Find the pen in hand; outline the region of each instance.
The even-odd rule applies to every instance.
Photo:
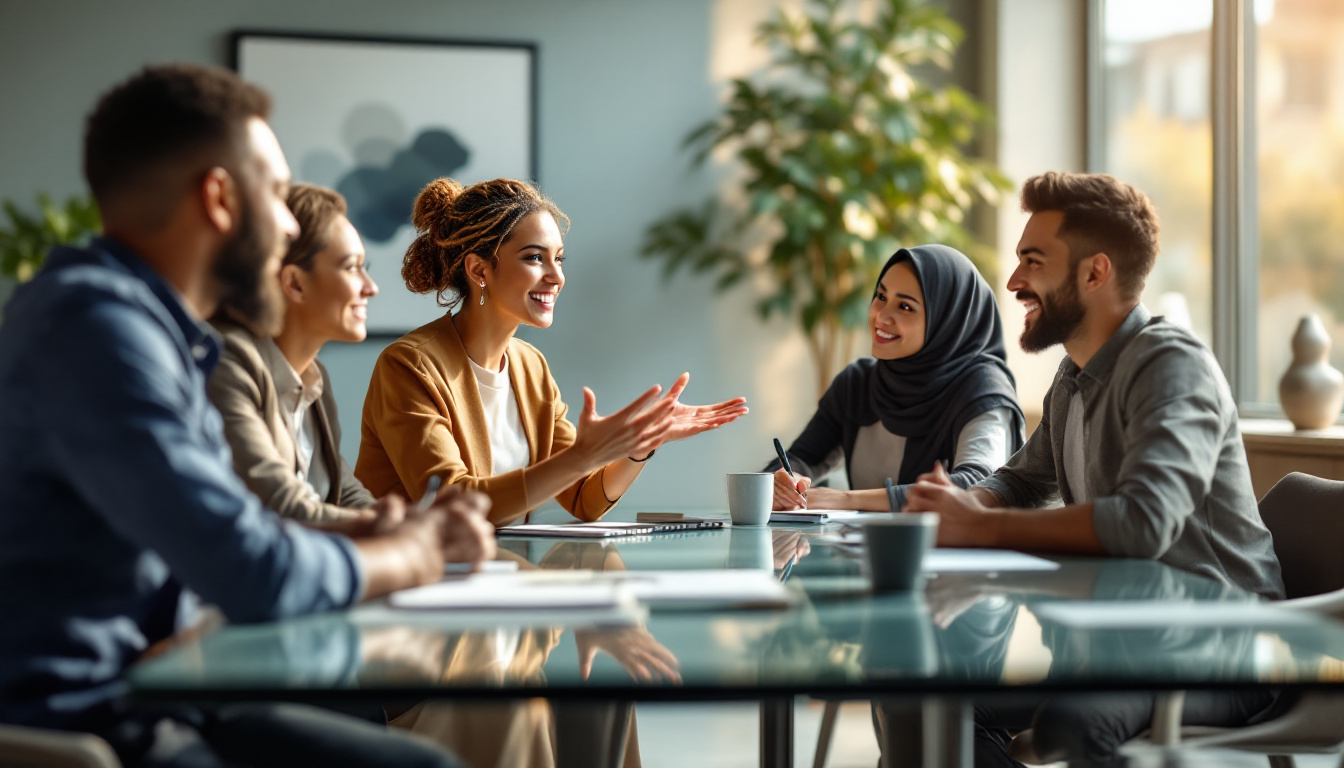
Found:
[[[790,463],[788,459],[787,454],[778,438],[774,438],[773,443],[778,457],[785,472],[792,478],[793,474]],[[806,497],[803,495],[803,507],[806,508]]]
[[[426,491],[417,505],[415,510],[416,514],[423,514],[429,510],[435,500],[442,481],[440,477],[436,475],[430,477],[427,483]]]

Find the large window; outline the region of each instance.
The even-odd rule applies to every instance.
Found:
[[[1255,7],[1255,128],[1258,186],[1258,280],[1257,377],[1242,394],[1245,402],[1277,403],[1277,383],[1290,361],[1289,337],[1302,314],[1318,313],[1334,341],[1331,363],[1344,369],[1344,4],[1335,0],[1280,0]]]
[[[1090,165],[1134,183],[1152,197],[1163,219],[1163,251],[1144,298],[1149,307],[1187,325],[1217,351],[1245,413],[1262,416],[1277,412],[1277,383],[1290,362],[1290,337],[1301,315],[1319,313],[1333,339],[1332,364],[1344,369],[1344,4],[1335,0],[1215,0],[1173,0],[1093,0],[1092,92]]]
[[[1102,29],[1101,116],[1103,123],[1099,162],[1102,168],[1149,194],[1161,215],[1163,252],[1148,283],[1143,301],[1155,312],[1189,328],[1208,343],[1212,343],[1212,138],[1210,122],[1210,37],[1213,7],[1210,0],[1125,0],[1104,4]]]

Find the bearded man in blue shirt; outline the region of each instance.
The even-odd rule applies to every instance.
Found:
[[[108,740],[126,766],[375,765],[454,766],[458,762],[437,748],[354,718],[294,705],[250,704],[151,711],[126,699],[124,672],[145,650],[191,624],[199,600],[216,605],[231,622],[267,621],[349,606],[357,601],[440,579],[446,560],[477,562],[495,551],[483,496],[446,490],[427,514],[407,517],[399,500],[382,501],[380,523],[350,537],[305,529],[265,510],[234,474],[219,415],[206,399],[205,382],[219,356],[220,342],[202,321],[225,299],[259,329],[274,329],[283,308],[277,276],[284,247],[299,229],[284,203],[291,172],[267,122],[268,94],[220,69],[181,65],[148,68],[103,96],[87,122],[83,170],[103,216],[105,234],[86,248],[57,248],[36,278],[16,292],[0,330],[0,544],[0,722],[95,732]]]

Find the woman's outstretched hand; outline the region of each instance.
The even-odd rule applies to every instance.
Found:
[[[673,423],[672,409],[677,405],[675,401],[657,397],[662,393],[662,385],[655,385],[624,408],[606,417],[597,416],[595,394],[588,388],[584,388],[584,404],[572,450],[586,459],[591,470],[622,458],[646,456],[662,444]]]
[[[694,406],[679,402],[679,398],[689,382],[690,373],[682,373],[661,399],[670,405],[670,411],[673,421],[660,444],[685,439],[727,424],[748,413],[746,399],[741,397],[711,405]]]

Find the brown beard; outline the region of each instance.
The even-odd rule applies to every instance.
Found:
[[[273,256],[284,245],[277,230],[264,231],[256,215],[256,206],[245,196],[242,202],[240,225],[236,233],[221,249],[215,261],[213,273],[220,295],[219,312],[246,326],[257,336],[266,337],[278,334],[284,324],[285,300],[277,276],[265,269]]]
[[[1023,350],[1029,353],[1039,352],[1055,345],[1063,343],[1073,336],[1085,317],[1086,309],[1081,303],[1075,275],[1071,274],[1062,286],[1043,296],[1036,295],[1040,307],[1036,321],[1024,329],[1020,337],[1020,344]],[[1018,299],[1031,297],[1019,291]]]

